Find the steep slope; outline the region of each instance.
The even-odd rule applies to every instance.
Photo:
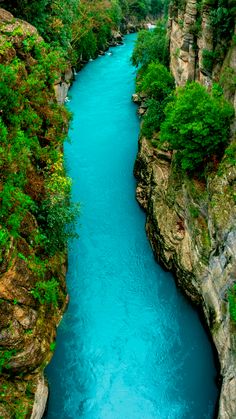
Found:
[[[232,140],[220,165],[209,175],[205,181],[189,177],[178,169],[173,159],[173,153],[153,147],[152,142],[143,137],[139,142],[139,150],[134,171],[138,181],[137,190],[137,199],[147,213],[146,229],[155,255],[160,263],[175,273],[178,284],[184,292],[203,312],[219,356],[222,385],[218,418],[231,419],[236,416],[236,359],[235,355],[236,335],[236,327],[230,315],[229,302],[229,294],[235,282],[236,266],[236,207],[235,203],[236,179],[234,127],[232,127]],[[212,16],[216,15],[219,6],[200,5],[194,0],[172,3],[169,26],[171,60],[170,67],[177,85],[183,85],[189,80],[196,80],[210,88],[213,81],[220,81],[226,97],[236,106],[235,76],[236,72],[236,47],[232,31],[226,33],[225,38],[219,37],[212,26]]]
[[[56,57],[48,50],[34,27],[23,21],[15,19],[10,13],[0,8],[0,101],[1,105],[0,118],[1,145],[0,150],[1,171],[0,184],[1,221],[0,240],[1,244],[0,257],[0,415],[3,419],[29,417],[38,418],[42,416],[47,398],[47,386],[42,372],[52,356],[57,326],[65,308],[66,300],[65,275],[66,265],[65,249],[57,245],[51,253],[47,252],[50,223],[51,209],[60,209],[55,194],[55,178],[60,183],[63,194],[63,185],[69,182],[64,173],[61,156],[61,141],[65,138],[68,121],[68,116],[64,108],[57,105],[53,85],[61,69],[66,69],[65,63],[58,57],[56,65],[51,60]],[[45,210],[43,219],[38,210],[43,206]],[[49,228],[48,233],[42,234],[45,228]]]

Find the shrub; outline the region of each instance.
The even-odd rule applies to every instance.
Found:
[[[11,350],[6,350],[2,348],[0,350],[0,373],[2,373],[2,371],[4,368],[8,369],[9,368],[8,364],[12,357],[16,354],[16,350],[15,349]]]
[[[154,133],[159,131],[160,129],[161,124],[164,120],[165,116],[164,111],[167,100],[164,100],[161,102],[154,99],[149,99],[147,102],[148,109],[145,115],[144,114],[143,123],[141,129],[142,134],[146,137],[146,138],[151,139]]]
[[[167,34],[166,27],[166,22],[163,20],[159,20],[156,27],[153,31],[142,30],[138,34],[131,60],[133,65],[138,66],[146,66],[150,63],[154,61],[158,61],[164,65],[168,66],[169,62],[169,55]]]
[[[129,9],[131,13],[131,14],[136,15],[139,20],[144,19],[147,15],[150,9],[150,7],[149,0],[131,0],[130,2]]]
[[[52,280],[44,281],[40,281],[36,283],[35,287],[31,292],[34,298],[40,302],[40,304],[45,304],[52,305],[56,308],[58,301],[58,289],[59,285],[58,281],[54,278],[50,279]]]
[[[60,71],[64,72],[66,65],[61,48],[55,48],[54,50],[37,36],[25,34],[20,47],[31,56],[33,64],[29,66],[22,55],[19,45],[19,39],[15,41],[12,35],[12,44],[17,53],[7,65],[0,64],[0,135],[1,139],[0,150],[0,169],[2,184],[0,192],[0,223],[3,231],[8,231],[8,236],[18,237],[20,233],[20,226],[27,210],[37,215],[43,199],[47,199],[51,195],[52,199],[47,209],[47,219],[51,229],[50,217],[53,218],[55,214],[55,194],[66,184],[70,184],[64,170],[58,179],[59,183],[55,184],[55,171],[52,165],[60,165],[61,155],[59,151],[67,133],[69,114],[65,108],[56,103],[53,87],[54,82]],[[30,240],[30,245],[34,245],[31,238],[36,237],[35,244],[43,247],[42,252],[48,242],[46,236],[34,231]],[[4,257],[6,246],[1,242],[0,258]],[[70,212],[68,199],[64,199],[63,204]],[[45,185],[54,184],[54,189],[50,188],[46,191]],[[64,230],[68,217],[64,217],[65,222],[60,228]],[[36,221],[40,224],[40,217],[36,217]],[[58,250],[54,244],[54,253]],[[40,185],[40,191],[38,194],[38,185]],[[44,225],[48,222],[44,220]],[[2,240],[6,237],[5,233]]]
[[[151,62],[147,67],[142,74],[141,79],[137,84],[137,90],[145,92],[148,96],[155,99],[159,101],[163,101],[173,90],[175,85],[174,80],[172,76],[164,65],[157,63]]]
[[[229,309],[231,317],[231,318],[236,324],[236,284],[234,284],[234,285],[231,290],[230,289],[228,300],[229,298]]]
[[[194,82],[188,84],[184,87],[178,88],[173,102],[169,103],[165,110],[166,118],[161,127],[161,141],[169,143],[171,149],[177,150],[176,156],[182,168],[194,172],[212,159],[213,156],[220,156],[228,141],[230,132],[230,123],[234,115],[233,107],[229,104],[217,90],[217,94],[209,94],[205,88],[199,84]]]
[[[51,255],[55,254],[57,250],[63,251],[66,247],[69,238],[77,237],[75,230],[75,225],[79,210],[78,204],[73,204],[70,199],[71,180],[65,176],[65,172],[63,158],[62,154],[58,154],[56,162],[48,166],[48,173],[50,173],[45,183],[46,191],[46,199],[42,201],[41,205],[38,209],[38,217],[42,231],[46,237],[45,244],[45,248],[48,254]]]
[[[111,36],[112,29],[118,29],[122,18],[122,15],[120,3],[116,0],[103,2],[93,1],[95,2],[89,2],[85,0],[81,0],[78,5],[78,13],[72,25],[72,46],[74,50],[74,59],[75,61],[79,59],[86,60],[95,57],[99,50],[104,49],[107,45],[107,43]]]
[[[205,49],[203,49],[202,57],[203,61],[203,67],[206,72],[211,73],[212,73],[213,67],[216,61],[219,57],[219,52],[215,50],[216,51],[212,51]]]
[[[147,138],[151,138],[154,132],[158,132],[162,123],[164,119],[164,109],[166,105],[171,99],[171,94],[173,90],[174,86],[174,79],[165,66],[157,62],[157,63],[152,62],[145,68],[141,69],[140,75],[137,84],[137,91],[141,91],[146,93],[150,99],[146,102],[148,109],[144,117],[142,128],[142,134],[146,136]]]

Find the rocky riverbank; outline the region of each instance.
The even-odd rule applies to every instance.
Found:
[[[37,419],[42,417],[48,394],[47,385],[43,373],[45,367],[52,357],[55,346],[56,330],[67,304],[65,279],[66,267],[66,252],[59,250],[46,257],[43,242],[46,238],[41,234],[40,217],[25,206],[24,213],[13,212],[28,193],[28,201],[40,205],[42,199],[49,198],[46,183],[49,179],[44,168],[46,164],[38,155],[46,150],[50,153],[51,148],[46,140],[50,124],[50,114],[52,117],[55,108],[56,98],[49,80],[43,83],[38,80],[38,90],[31,94],[30,83],[26,84],[28,79],[34,84],[33,72],[36,68],[43,72],[43,67],[37,67],[36,53],[40,59],[39,50],[35,53],[42,40],[35,28],[28,23],[14,18],[12,14],[0,8],[0,36],[1,96],[3,107],[1,111],[1,119],[8,125],[8,114],[5,108],[6,99],[11,104],[10,97],[5,96],[5,88],[11,88],[10,81],[14,84],[17,77],[17,88],[13,87],[16,102],[18,89],[22,89],[21,107],[17,109],[18,121],[24,121],[28,136],[22,146],[27,154],[32,132],[27,129],[25,115],[33,115],[36,121],[36,113],[43,119],[47,113],[47,125],[34,132],[40,136],[41,147],[38,145],[34,156],[30,155],[28,160],[22,158],[19,150],[11,154],[10,144],[13,150],[14,142],[9,143],[8,154],[4,151],[5,159],[1,160],[1,179],[0,183],[1,201],[1,234],[0,292],[0,415],[3,419],[30,417]],[[8,237],[4,222],[8,225],[11,233],[13,224],[4,216],[6,185],[11,185],[11,194],[8,202],[9,214],[20,226]],[[50,291],[44,293],[39,289],[48,281],[55,286],[54,293],[55,299],[53,304],[45,303]],[[15,174],[21,179],[25,174],[25,179],[22,183],[24,192],[20,192],[20,186],[14,187],[13,181],[8,179]],[[70,72],[63,72],[59,82],[69,84]],[[6,82],[2,79],[4,72],[9,69],[9,77]],[[66,93],[60,92],[60,103],[64,102]],[[40,108],[36,101],[35,97],[40,99]],[[15,65],[14,75],[10,70]],[[11,133],[12,122],[8,129]],[[6,236],[5,244],[1,243]],[[16,192],[18,198],[14,201]],[[15,114],[11,109],[10,114]]]
[[[184,178],[176,169],[172,161],[171,153],[156,149],[147,139],[141,138],[139,144],[139,150],[134,171],[138,181],[137,188],[137,200],[147,213],[146,230],[156,258],[165,268],[174,272],[178,284],[182,290],[203,312],[219,357],[222,380],[222,386],[219,409],[219,419],[232,418],[236,416],[236,360],[235,356],[236,342],[235,327],[230,318],[228,300],[228,293],[230,288],[235,280],[236,258],[236,232],[235,228],[236,212],[231,184],[236,180],[236,169],[231,167],[225,174],[212,176],[205,185],[196,179]]]
[[[141,137],[139,141],[139,149],[134,170],[137,181],[137,200],[147,213],[146,230],[156,258],[166,268],[174,273],[178,285],[191,301],[197,305],[203,314],[218,354],[222,381],[218,419],[231,419],[236,417],[236,327],[230,315],[229,306],[229,294],[235,281],[236,267],[236,214],[235,195],[236,191],[235,142],[235,122],[232,126],[231,142],[220,164],[202,180],[197,177],[190,177],[182,172],[176,165],[173,152],[158,148],[158,142]],[[196,0],[188,0],[180,3],[172,2],[169,18],[170,68],[177,86],[185,85],[186,81],[198,81],[209,89],[214,82],[219,82],[223,88],[225,97],[236,107],[236,86],[234,82],[236,71],[236,47],[232,37],[234,24],[232,12],[229,16],[223,33],[218,7],[207,2],[200,6]],[[134,95],[133,100],[139,104],[139,116],[144,115],[146,111],[145,96]],[[219,19],[218,25],[213,25],[214,19]]]

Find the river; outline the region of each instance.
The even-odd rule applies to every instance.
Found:
[[[71,143],[65,145],[65,158],[69,173],[73,180],[73,200],[81,202],[81,214],[78,226],[79,239],[72,243],[69,254],[69,268],[67,278],[70,304],[58,331],[57,346],[54,357],[47,370],[51,391],[46,419],[197,419],[212,418],[218,393],[215,383],[216,372],[211,345],[196,312],[176,288],[172,275],[163,271],[155,261],[145,233],[145,216],[135,200],[135,182],[132,171],[137,150],[139,123],[135,106],[131,101],[134,85],[135,72],[129,61],[136,35],[125,36],[125,45],[110,49],[109,53],[91,62],[76,76],[77,80],[70,91],[71,99],[69,106],[74,115],[70,133]]]

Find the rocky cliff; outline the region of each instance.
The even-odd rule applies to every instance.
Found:
[[[218,415],[218,419],[231,419],[236,417],[236,325],[230,318],[228,297],[236,276],[236,176],[234,126],[232,129],[232,141],[219,167],[204,180],[189,177],[178,170],[174,161],[172,152],[153,147],[152,142],[140,137],[139,150],[134,171],[138,181],[137,190],[137,200],[147,213],[146,230],[157,260],[167,269],[174,273],[178,284],[184,292],[203,312],[219,357],[222,385]],[[221,43],[214,33],[211,22],[213,6],[207,5],[201,6],[194,0],[179,3],[172,2],[169,26],[171,61],[171,70],[178,85],[183,85],[189,80],[196,80],[210,87],[213,81],[221,81],[226,97],[236,105],[235,79],[236,69],[236,46],[232,38],[227,37],[227,48],[221,49]],[[208,57],[218,57],[209,63],[205,60],[209,50]],[[215,53],[220,50],[220,56]]]
[[[44,375],[44,368],[51,359],[55,345],[56,329],[66,305],[66,288],[65,283],[66,261],[65,251],[60,249],[48,255],[45,253],[40,216],[36,210],[46,199],[56,198],[49,184],[56,173],[56,165],[60,164],[59,158],[61,146],[55,142],[52,144],[53,127],[58,123],[58,119],[52,120],[56,111],[64,113],[57,106],[52,82],[48,79],[45,84],[40,81],[40,71],[43,75],[43,64],[44,47],[39,51],[39,46],[42,40],[33,26],[15,18],[4,10],[0,8],[0,58],[1,108],[0,187],[1,221],[0,230],[0,373],[0,417],[5,419],[12,418],[41,418],[46,404],[48,390]],[[55,301],[48,299],[50,291],[42,288],[44,283],[55,285],[54,293]],[[24,142],[19,146],[20,137],[14,143],[14,138],[21,133],[21,129],[25,129]],[[47,156],[54,155],[54,165],[46,167]],[[69,83],[68,73],[60,78],[61,83]],[[66,129],[67,125],[65,120],[58,130]],[[34,121],[31,131],[27,123],[32,124],[31,115]],[[61,168],[61,181],[66,179]],[[9,72],[8,78],[4,79],[5,72]],[[9,210],[4,213],[5,204]],[[29,209],[26,202],[31,202]],[[7,187],[10,192],[7,196]],[[46,174],[50,167],[50,173]],[[10,90],[5,92],[5,88]]]

